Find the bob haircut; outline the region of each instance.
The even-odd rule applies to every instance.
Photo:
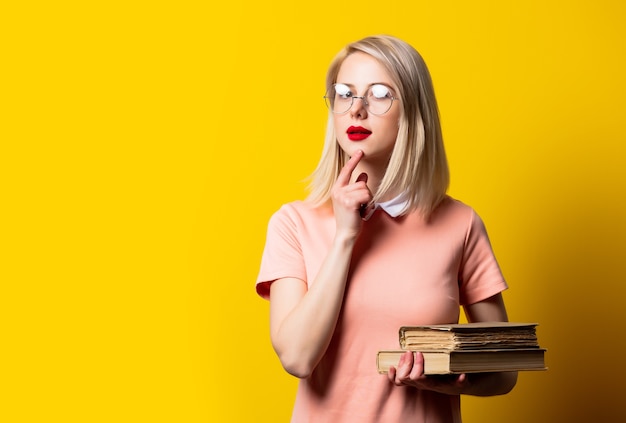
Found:
[[[427,218],[445,197],[449,184],[449,171],[443,143],[438,109],[431,78],[427,66],[419,53],[407,43],[395,37],[384,35],[368,37],[350,44],[340,51],[331,63],[327,72],[326,85],[327,91],[335,82],[340,68],[346,58],[353,53],[360,52],[370,55],[384,67],[399,91],[401,110],[398,135],[385,173],[378,190],[374,194],[373,202],[380,202],[382,198],[403,193],[406,197],[407,205],[402,214],[418,211]],[[311,176],[310,193],[307,200],[319,206],[330,201],[331,190],[341,170],[349,158],[337,143],[332,114],[330,110],[324,146],[320,161]]]

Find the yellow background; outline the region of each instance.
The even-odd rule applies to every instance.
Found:
[[[465,422],[609,422],[626,420],[623,404],[626,213],[626,80],[626,7],[622,1],[411,1],[221,2],[178,1],[6,2],[0,8],[0,87],[1,315],[0,422],[287,422],[296,381],[283,372],[269,344],[266,302],[255,296],[254,285],[269,216],[283,203],[304,196],[303,180],[318,162],[327,114],[322,100],[324,72],[333,55],[348,42],[375,33],[392,33],[414,44],[429,64],[438,97],[452,176],[451,194],[475,207],[484,220],[510,288],[505,295],[511,320],[539,322],[539,340],[547,349],[548,372],[523,372],[513,393],[497,398],[463,398]]]

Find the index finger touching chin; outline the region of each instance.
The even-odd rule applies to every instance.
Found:
[[[364,155],[362,151],[358,149],[346,163],[342,169],[339,175],[337,182],[343,185],[347,185],[349,183],[352,173],[363,156]]]

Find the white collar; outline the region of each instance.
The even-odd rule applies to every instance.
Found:
[[[409,202],[406,198],[406,193],[403,193],[392,199],[388,201],[379,203],[375,203],[373,208],[369,210],[371,211],[364,218],[364,220],[369,220],[375,211],[375,210],[379,208],[385,211],[389,215],[394,218],[400,216],[401,214],[407,207]]]

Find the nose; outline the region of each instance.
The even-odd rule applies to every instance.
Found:
[[[350,111],[353,117],[359,116],[357,117],[363,118],[367,117],[366,101],[364,96],[354,96],[352,104]]]

